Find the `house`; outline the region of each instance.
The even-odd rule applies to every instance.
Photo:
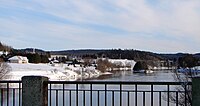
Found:
[[[8,59],[10,63],[28,63],[28,61],[27,57],[19,56],[14,56]]]

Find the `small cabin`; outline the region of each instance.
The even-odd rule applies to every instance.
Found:
[[[10,63],[28,63],[28,61],[27,57],[19,56],[14,56],[8,59]]]

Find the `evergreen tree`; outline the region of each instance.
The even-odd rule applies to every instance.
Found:
[[[134,70],[138,71],[139,70],[147,70],[148,68],[147,63],[146,62],[138,61],[135,65],[133,69]]]
[[[192,54],[188,54],[184,56],[179,58],[178,61],[180,67],[186,68],[186,67],[190,68],[196,66],[198,62],[197,58],[195,58]]]
[[[48,56],[46,55],[40,55],[41,59],[41,63],[48,63],[49,61]]]
[[[46,52],[46,55],[49,59],[51,56],[50,52]]]
[[[38,53],[34,54],[29,54],[31,53],[25,55],[28,59],[30,63],[41,63],[41,58],[39,54]]]
[[[37,53],[35,54],[34,55],[35,59],[35,63],[41,63],[41,58],[39,54]]]

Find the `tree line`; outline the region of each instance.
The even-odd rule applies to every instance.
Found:
[[[98,53],[98,57],[107,57],[113,59],[126,59],[138,61],[141,60],[162,60],[163,58],[154,54],[154,53],[142,51],[130,49],[124,49],[126,50],[118,49],[112,49],[110,50],[106,50],[100,53]]]
[[[50,56],[49,52],[43,53],[38,54],[40,53],[26,53],[26,52],[14,49],[13,49],[10,54],[12,55],[10,56],[17,56],[15,55],[23,56],[27,57],[29,61],[29,63],[48,63],[49,61]]]
[[[186,68],[191,68],[196,66],[200,66],[200,59],[199,58],[194,56],[195,55],[189,54],[187,54],[183,56],[178,58],[178,63],[179,67]]]
[[[0,42],[0,51],[4,51],[4,52],[8,51],[8,52],[13,48],[10,46],[8,46]]]

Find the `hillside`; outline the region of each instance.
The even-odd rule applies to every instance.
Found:
[[[118,49],[114,49],[112,50],[107,50],[103,52],[101,52],[102,54],[100,55],[105,55],[105,56],[110,58],[113,59],[120,59],[118,58],[124,59],[128,59],[137,61],[144,60],[155,60],[155,61],[159,60],[163,60],[165,58],[162,58],[162,57],[155,54],[155,53],[143,51],[135,50],[131,49],[133,50],[124,50]]]
[[[160,54],[151,52],[136,50],[131,49],[129,50],[114,49],[104,50],[85,49],[81,50],[73,50],[57,51],[50,51],[51,54],[64,55],[78,56],[89,55],[94,55],[100,57],[107,57],[113,59],[120,59],[118,58],[124,59],[128,59],[132,60],[132,59],[137,61],[140,60],[176,60],[180,57],[182,57],[188,54],[189,53],[184,53],[168,54]],[[196,53],[198,54],[194,54],[195,57],[200,58],[200,53]]]
[[[180,57],[182,57],[186,55],[186,53],[178,53],[174,54],[155,54],[158,55],[164,58],[171,60],[178,59]]]
[[[176,60],[180,57],[182,57],[188,54],[189,53],[185,53],[167,54],[160,54],[151,52],[136,50],[131,49],[127,50],[117,49],[101,49],[103,50],[90,49],[72,50],[54,51],[46,51],[39,49],[28,48],[24,49],[15,49],[15,51],[22,53],[30,53],[34,52],[39,54],[43,54],[50,53],[52,55],[61,55],[78,56],[83,57],[87,56],[96,57],[107,57],[111,59],[126,59],[138,61],[143,60],[147,61],[150,60],[158,61],[159,60]],[[196,53],[198,54],[194,54],[195,57],[200,58],[200,53]]]
[[[124,50],[118,49],[102,50],[98,50],[86,49],[88,50],[84,49],[86,50],[73,50],[57,51],[50,51],[51,54],[56,55],[54,54],[59,55],[64,55],[79,56],[83,56],[88,55],[86,56],[94,55],[100,57],[107,57],[113,59],[124,59],[137,60],[135,61],[140,60],[162,60],[166,58],[163,58],[163,57],[151,52],[142,51],[136,50]]]
[[[46,52],[46,51],[39,49],[31,48],[28,48],[24,49],[15,49],[15,51],[23,53],[33,53],[34,52],[40,54],[45,54]]]
[[[48,51],[52,54],[50,55],[73,55],[77,56],[86,55],[91,55],[100,53],[105,51],[106,50],[101,50],[87,49],[83,49],[81,50],[70,50],[56,51]]]

